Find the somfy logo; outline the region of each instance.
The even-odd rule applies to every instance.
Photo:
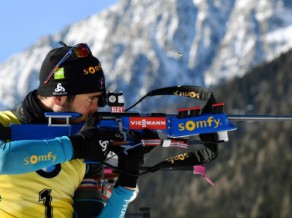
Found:
[[[30,164],[33,165],[38,163],[39,162],[50,162],[54,163],[56,161],[57,155],[52,153],[53,152],[48,152],[48,154],[44,154],[38,155],[34,154],[28,157],[25,157],[24,160],[24,164],[26,165]]]

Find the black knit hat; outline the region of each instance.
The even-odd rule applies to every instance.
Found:
[[[94,57],[91,53],[86,57],[79,58],[72,54],[65,60],[48,80],[48,76],[56,66],[59,62],[67,54],[68,56],[68,50],[72,51],[72,47],[66,46],[65,47],[57,48],[50,51],[44,60],[41,67],[39,78],[39,86],[37,90],[37,93],[43,96],[63,96],[80,94],[98,92],[103,92],[105,95],[105,81],[103,71],[100,63],[98,59]]]

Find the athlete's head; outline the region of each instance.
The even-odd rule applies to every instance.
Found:
[[[45,58],[42,64],[39,77],[39,85],[37,92],[47,107],[55,111],[70,112],[78,112],[84,115],[82,119],[83,120],[89,115],[97,111],[97,106],[104,106],[105,98],[105,81],[103,71],[100,63],[98,59],[92,55],[90,48],[85,43],[80,43],[72,47],[62,43],[63,47],[57,48],[50,51]],[[52,100],[48,102],[44,100],[48,98]],[[47,103],[54,103],[53,108],[52,105]]]

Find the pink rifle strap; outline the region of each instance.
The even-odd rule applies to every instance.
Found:
[[[194,174],[198,174],[203,176],[206,181],[212,186],[214,186],[214,184],[210,178],[205,174],[206,170],[206,167],[203,165],[197,165],[195,166],[194,166],[193,170]]]

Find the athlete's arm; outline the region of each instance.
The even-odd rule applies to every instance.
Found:
[[[134,194],[134,190],[131,190],[121,186],[119,186],[114,189],[110,198],[107,202],[105,207],[102,211],[98,217],[99,218],[117,217],[121,218],[125,216],[126,211],[130,202],[130,200]]]
[[[80,130],[77,135],[59,137],[48,140],[23,140],[8,142],[7,143],[3,142],[0,145],[0,174],[17,174],[35,171],[45,167],[68,161],[72,159],[83,159],[90,160],[95,162],[104,160],[106,158],[108,151],[108,146],[110,141],[121,141],[121,137],[118,137],[116,131],[98,128],[90,123],[90,119]],[[39,157],[42,161],[38,161]]]
[[[74,218],[83,217],[123,217],[127,209],[128,204],[130,200],[134,193],[135,188],[130,188],[118,186],[117,188],[111,189],[110,186],[103,184],[107,187],[102,188],[101,186],[103,173],[103,166],[100,164],[87,164],[87,171],[85,177],[80,185],[76,191],[74,195]],[[106,199],[109,198],[106,202],[107,202],[105,207],[104,199]]]
[[[73,156],[73,150],[71,142],[69,138],[64,136],[49,140],[24,140],[8,142],[4,142],[0,143],[0,174],[18,174],[36,171],[42,168],[50,166],[71,160]]]

